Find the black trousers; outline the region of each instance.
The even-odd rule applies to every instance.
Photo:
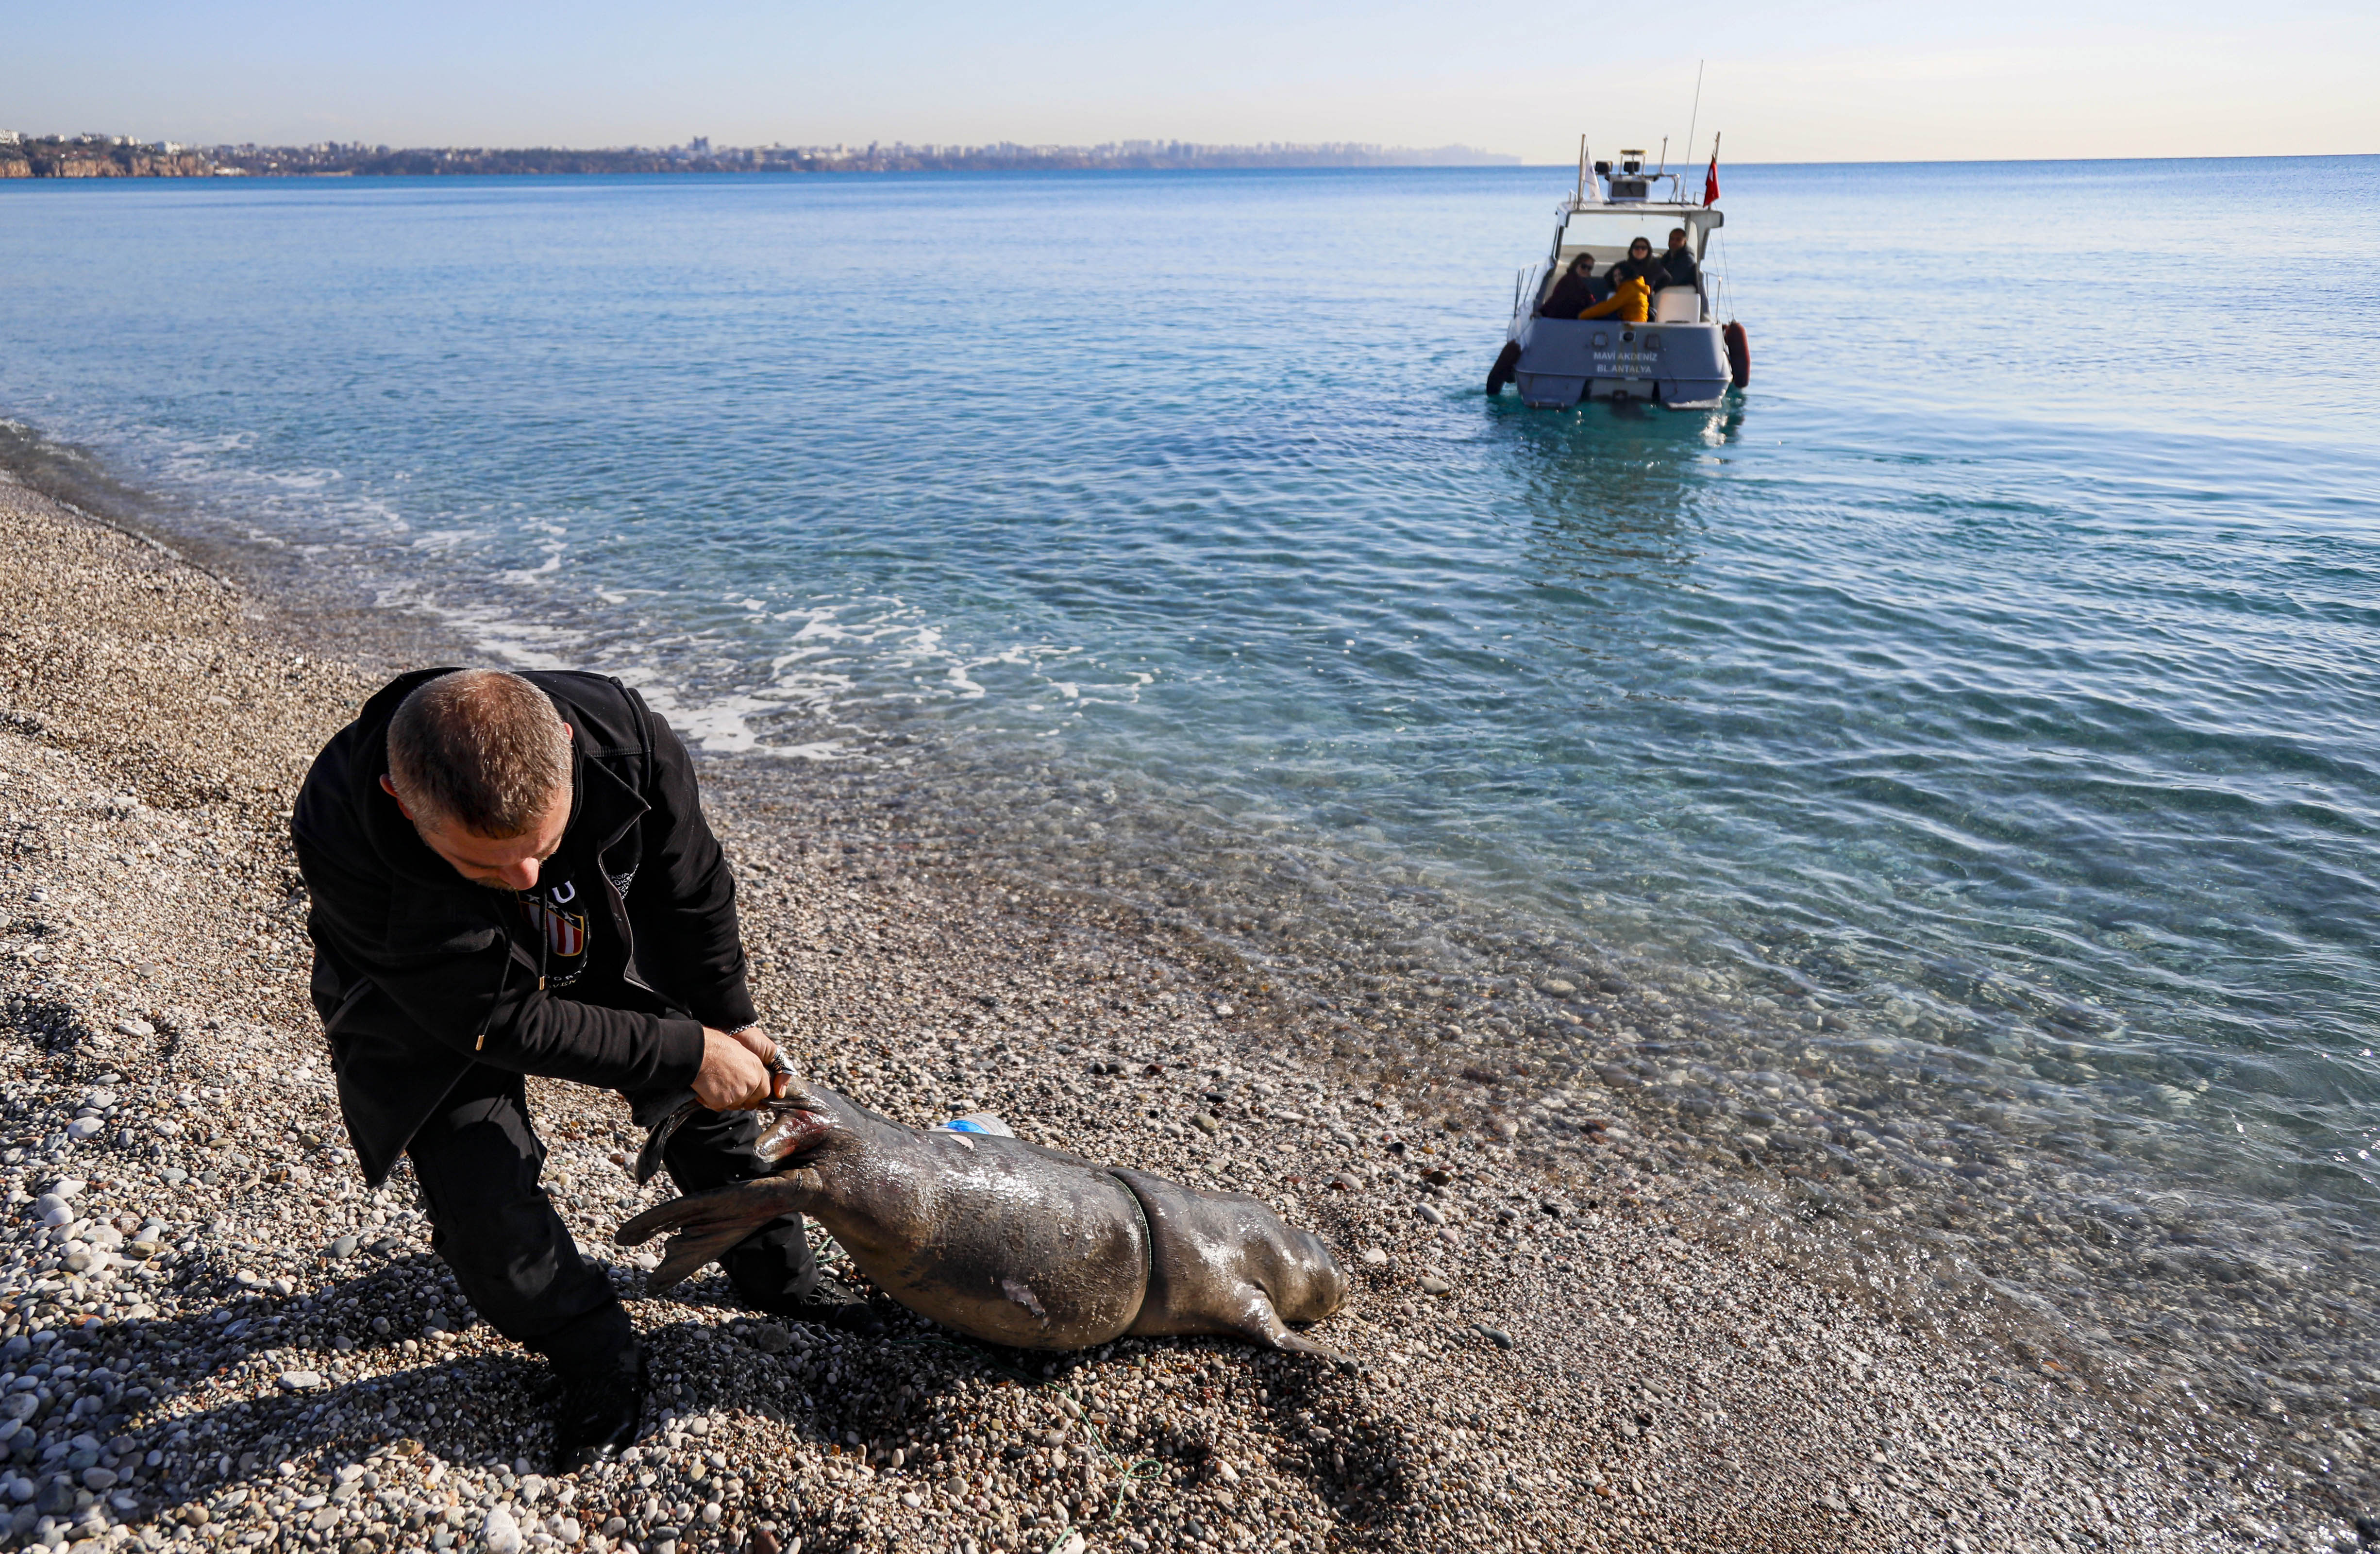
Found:
[[[558,1372],[567,1375],[608,1366],[634,1342],[632,1328],[603,1270],[586,1261],[538,1182],[547,1152],[529,1122],[523,1076],[480,1064],[470,1068],[407,1148],[433,1224],[432,1244],[477,1312],[504,1336],[548,1356]],[[698,1113],[678,1129],[664,1153],[665,1166],[680,1192],[691,1193],[769,1173],[752,1149],[761,1125],[759,1113]],[[809,1294],[818,1274],[798,1215],[775,1220],[727,1253],[721,1262],[741,1297],[764,1310],[780,1310]]]

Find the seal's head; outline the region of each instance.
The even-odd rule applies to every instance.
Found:
[[[1337,1312],[1345,1304],[1349,1291],[1349,1280],[1325,1244],[1310,1232],[1284,1225],[1274,1256],[1276,1263],[1268,1284],[1275,1310],[1283,1321],[1301,1325],[1318,1321]]]

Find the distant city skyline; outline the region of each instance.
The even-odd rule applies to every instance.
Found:
[[[856,147],[733,147],[698,136],[689,143],[663,148],[408,148],[328,141],[279,146],[241,143],[193,146],[95,134],[47,138],[0,128],[0,179],[123,177],[579,175],[892,173],[920,171],[1123,171],[1516,165],[1519,159],[1458,147],[1419,149],[1340,144],[1222,147],[1179,142],[1126,142],[1087,148],[1015,145],[916,147],[895,142]]]
[[[1001,11],[922,0],[893,16],[811,4],[706,0],[667,12],[601,0],[572,7],[432,0],[398,11],[231,0],[200,10],[138,4],[101,29],[57,6],[12,18],[0,69],[0,127],[37,133],[99,131],[194,144],[353,142],[407,147],[671,147],[705,136],[717,145],[1019,144],[1351,142],[1418,149],[1462,144],[1543,164],[1568,161],[1583,130],[1601,152],[1670,140],[1672,164],[1701,158],[1722,129],[1729,161],[1850,161],[2380,152],[2380,97],[2367,84],[2380,55],[2380,13],[2337,0],[2282,0],[2251,10],[2192,0],[2066,6],[2021,0],[1979,12],[1846,0],[1794,6],[1713,0],[1683,19],[1625,20],[1607,8],[1476,14],[1402,0],[1337,0],[1294,8],[1221,0],[1192,15],[1135,0],[1046,0]],[[1698,59],[1708,60],[1694,146],[1686,146]]]

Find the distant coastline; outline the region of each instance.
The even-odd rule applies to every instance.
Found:
[[[1521,165],[1522,158],[1456,145],[1423,150],[1355,143],[1208,145],[1184,141],[1132,140],[1088,147],[999,143],[981,146],[885,144],[819,146],[713,147],[706,137],[667,148],[407,148],[332,141],[302,146],[225,145],[200,147],[113,136],[37,137],[0,131],[0,177],[493,176],[659,174],[1238,169]]]
[[[125,138],[86,135],[75,137],[26,137],[0,131],[0,178],[163,176],[204,176],[215,170],[205,153],[171,142],[140,142]]]

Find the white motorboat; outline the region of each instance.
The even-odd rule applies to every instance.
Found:
[[[1568,407],[1588,400],[1639,398],[1679,409],[1712,409],[1750,381],[1748,339],[1739,322],[1718,322],[1704,261],[1725,216],[1717,207],[1716,148],[1702,205],[1686,199],[1681,174],[1648,168],[1642,151],[1623,151],[1618,163],[1590,161],[1583,144],[1577,187],[1557,208],[1557,225],[1548,259],[1518,274],[1506,344],[1488,376],[1487,393],[1497,395],[1509,382],[1531,407]],[[1582,288],[1560,286],[1582,256],[1591,262],[1595,300],[1583,316],[1553,316],[1545,310],[1560,291],[1556,313],[1569,313]],[[1642,238],[1656,262],[1633,266],[1645,284],[1615,301],[1605,277],[1630,271],[1631,246]],[[1675,230],[1684,231],[1692,278],[1681,282],[1658,265]]]

